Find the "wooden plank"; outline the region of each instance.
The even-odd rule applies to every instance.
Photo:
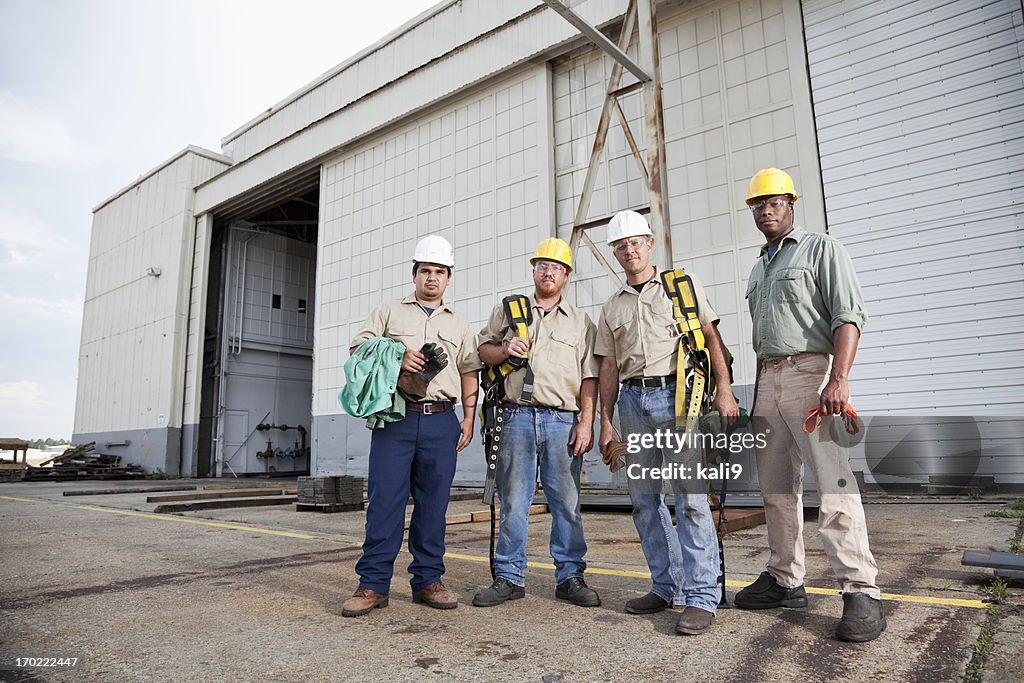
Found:
[[[726,506],[721,526],[723,533],[730,533],[735,531],[757,527],[765,523],[765,514],[763,508],[734,508]],[[717,524],[717,513],[712,513],[714,518]]]
[[[195,511],[214,509],[223,509],[278,505],[285,505],[297,502],[297,498],[293,496],[285,496],[281,497],[234,499],[202,501],[164,504],[156,506],[153,511],[157,513],[171,513]]]
[[[160,492],[183,491],[193,491],[198,488],[195,486],[173,486],[169,487],[146,487],[134,488],[104,489],[68,490],[62,492],[62,496],[81,496],[131,494]]]
[[[296,511],[300,512],[311,511],[326,513],[332,513],[350,511],[361,511],[364,507],[362,503],[357,503],[341,504],[335,503],[327,504],[305,503],[296,503]]]
[[[147,497],[146,502],[153,503],[178,501],[201,500],[212,500],[234,498],[245,498],[265,496],[277,496],[285,494],[282,489],[260,489],[258,490],[243,490],[201,493],[183,494],[176,494],[161,496],[151,496]]]

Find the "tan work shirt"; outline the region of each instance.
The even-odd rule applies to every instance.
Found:
[[[424,401],[448,400],[458,404],[461,397],[461,381],[460,374],[477,371],[483,366],[478,355],[474,335],[466,318],[454,312],[443,303],[428,316],[416,301],[414,293],[402,299],[383,302],[370,316],[352,340],[350,347],[354,347],[372,337],[386,337],[402,343],[408,349],[417,351],[427,342],[435,342],[443,348],[448,357],[448,365],[430,381]]]
[[[532,298],[533,322],[529,329],[531,344],[529,351],[529,364],[534,373],[533,401],[528,404],[521,399],[526,372],[525,368],[514,371],[505,379],[506,401],[521,405],[540,406],[570,411],[580,411],[580,388],[582,380],[597,377],[599,366],[594,351],[596,332],[595,325],[587,314],[563,299],[545,316],[543,308]],[[491,343],[499,345],[515,336],[507,321],[502,304],[498,303],[492,311],[487,324],[478,335],[478,344]]]
[[[752,320],[753,347],[758,359],[770,359],[805,353],[834,353],[833,331],[842,324],[851,323],[862,329],[868,318],[857,277],[851,259],[842,244],[833,237],[820,233],[812,233],[798,227],[782,240],[773,258],[769,261],[766,245],[762,247],[760,256],[753,266],[746,292],[746,297]]]
[[[675,375],[679,338],[676,332],[673,306],[658,276],[646,283],[639,295],[631,285],[625,285],[604,304],[599,322],[595,353],[599,356],[615,356],[621,381],[636,378]],[[686,271],[692,280],[701,326],[716,323],[719,319],[707,297],[701,282],[692,272]],[[692,362],[687,358],[687,366]]]

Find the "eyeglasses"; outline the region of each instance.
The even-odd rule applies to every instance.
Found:
[[[757,213],[763,210],[766,206],[776,211],[781,211],[785,206],[792,205],[793,201],[786,199],[772,199],[772,200],[756,202],[750,205],[750,209],[753,213]]]
[[[625,253],[629,248],[638,249],[643,245],[650,241],[650,238],[644,237],[635,237],[627,239],[621,240],[613,245],[613,251],[616,253]]]
[[[534,265],[534,269],[539,273],[549,273],[556,274],[566,272],[566,268],[564,265],[557,263],[543,261]]]

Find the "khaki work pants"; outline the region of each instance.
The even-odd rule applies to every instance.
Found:
[[[842,445],[844,430],[840,417],[826,417],[810,435],[802,430],[802,423],[809,410],[816,406],[829,375],[830,355],[805,353],[763,362],[754,410],[754,434],[765,434],[765,447],[756,450],[758,475],[764,500],[768,538],[771,554],[766,568],[781,586],[792,588],[802,584],[805,576],[805,558],[803,534],[802,471],[805,462],[813,469],[820,495],[819,530],[826,555],[844,593],[863,592],[876,599],[881,596],[876,585],[877,567],[869,547],[865,517],[860,495],[848,458],[848,450]]]

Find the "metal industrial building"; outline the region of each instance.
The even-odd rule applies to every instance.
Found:
[[[569,240],[574,224],[595,225],[587,234],[609,258],[600,223],[618,209],[647,207],[647,187],[622,126],[612,123],[586,216],[575,215],[615,60],[540,0],[445,0],[226,136],[219,154],[190,146],[95,208],[82,335],[74,436],[153,470],[194,477],[272,472],[365,473],[369,436],[361,421],[344,416],[337,401],[352,333],[379,301],[410,291],[408,259],[417,238],[436,232],[455,244],[457,265],[447,299],[478,328],[499,297],[531,287],[527,259],[537,241],[552,234]],[[1024,27],[1021,0],[666,0],[655,5],[663,104],[665,209],[671,228],[672,262],[699,273],[720,316],[722,336],[736,354],[736,385],[748,395],[755,367],[745,300],[747,274],[762,241],[742,200],[750,174],[767,165],[789,170],[801,192],[796,222],[842,239],[858,270],[870,313],[852,383],[857,409],[865,415],[1015,416],[1024,410],[1024,227]],[[1022,455],[1008,420],[982,427],[979,471],[1011,485],[1024,483]],[[597,320],[601,305],[619,284],[583,243],[567,296]],[[626,0],[584,0],[564,4],[616,41],[630,2]],[[643,129],[643,98],[627,70],[619,83],[623,119]],[[483,461],[478,439],[461,457],[457,481],[480,481]],[[593,453],[584,470],[588,483],[608,483],[610,476]]]

